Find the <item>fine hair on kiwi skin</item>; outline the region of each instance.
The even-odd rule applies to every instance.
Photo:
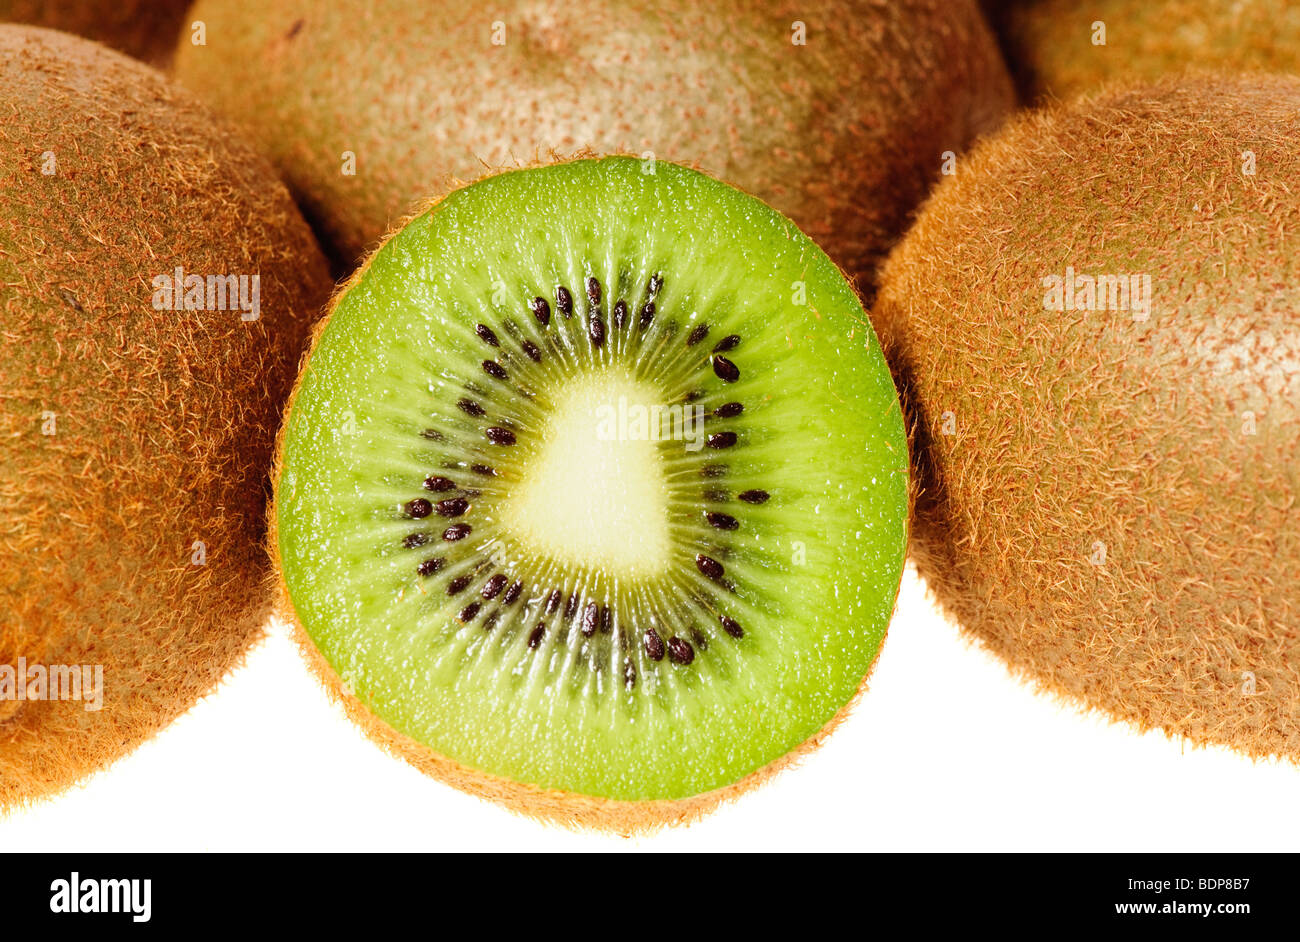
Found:
[[[90,41],[42,28],[0,24],[0,221],[0,301],[6,341],[0,349],[0,521],[0,808],[10,808],[59,792],[139,745],[213,688],[261,632],[273,598],[263,545],[268,476],[276,424],[313,318],[332,287],[323,253],[270,166],[192,96],[147,66]],[[177,266],[191,276],[244,275],[260,279],[257,317],[229,297],[226,309],[188,310],[156,305],[159,276],[173,276]],[[83,678],[102,685],[73,699]]]
[[[1069,0],[1004,0],[988,9],[1022,97],[1026,101],[1049,98],[1065,100],[1115,80],[1134,82],[1182,73],[1185,69],[1300,73],[1300,4],[1288,0],[1278,3],[1242,3],[1237,0],[1097,0],[1083,5]]]
[[[1160,729],[1189,743],[1223,745],[1253,757],[1300,758],[1300,322],[1300,78],[1201,74],[1109,89],[1021,116],[965,159],[957,175],[938,189],[886,266],[873,314],[909,413],[920,496],[913,519],[912,557],[935,597],[955,620],[1040,688],[1146,729]],[[1087,307],[1087,281],[1077,280],[1080,304],[1066,310],[1051,293],[1071,272],[1088,278],[1150,276],[1149,310],[1110,302]]]
[[[785,212],[866,290],[878,259],[904,228],[909,214],[941,172],[947,151],[959,152],[976,136],[994,129],[1015,104],[1012,84],[989,28],[973,0],[911,0],[905,3],[828,0],[814,4],[733,0],[708,5],[681,0],[655,4],[594,0],[580,4],[510,0],[489,11],[469,0],[429,4],[420,0],[347,0],[324,6],[303,0],[254,5],[235,0],[200,0],[191,16],[207,23],[207,46],[179,45],[175,74],[213,106],[242,123],[272,158],[334,255],[350,266],[439,180],[476,178],[483,168],[523,165],[549,153],[629,153],[699,166]],[[298,89],[314,88],[309,107]]]
[[[780,513],[778,506],[788,486],[768,492],[738,474],[734,460],[729,474],[727,462],[712,460],[744,452],[744,431],[740,441],[724,427],[756,402],[742,403],[751,393],[725,394],[738,375],[748,369],[745,357],[747,342],[755,339],[728,332],[717,323],[680,323],[680,298],[665,281],[673,275],[660,272],[630,284],[621,278],[565,278],[543,297],[529,289],[518,320],[482,318],[469,338],[470,356],[478,373],[476,357],[492,356],[494,360],[484,360],[480,378],[457,379],[447,395],[457,401],[453,410],[467,427],[472,426],[501,454],[516,451],[530,431],[506,420],[504,430],[490,427],[502,405],[494,402],[495,388],[508,388],[517,380],[522,391],[531,383],[526,370],[563,355],[568,337],[597,350],[623,350],[636,332],[661,331],[650,345],[657,353],[675,346],[702,351],[705,374],[716,384],[720,379],[727,401],[720,404],[705,394],[699,400],[709,405],[709,443],[705,447],[697,485],[704,496],[704,515],[724,552],[717,555],[726,562],[726,572],[718,562],[699,555],[690,569],[721,586],[744,576],[745,570],[734,571],[725,544],[731,534],[761,520],[764,512]],[[659,800],[621,800],[578,791],[532,784],[513,775],[497,774],[458,760],[404,732],[367,696],[366,687],[374,682],[358,678],[355,668],[344,669],[335,653],[327,658],[316,628],[309,629],[301,596],[296,600],[286,575],[294,561],[286,557],[286,548],[294,545],[285,535],[286,523],[297,530],[302,513],[315,514],[310,508],[320,506],[314,496],[305,506],[297,492],[306,483],[300,469],[291,476],[287,454],[294,418],[301,409],[302,390],[321,355],[322,340],[348,297],[366,290],[368,272],[386,254],[404,258],[412,251],[410,241],[394,248],[410,227],[436,212],[449,212],[440,196],[395,227],[394,233],[336,293],[330,312],[315,328],[312,348],[289,404],[279,439],[273,478],[277,495],[272,509],[269,547],[280,571],[280,615],[291,624],[304,656],[331,695],[342,704],[350,717],[376,742],[429,775],[525,815],[573,827],[588,827],[628,834],[694,821],[722,802],[735,797],[779,771],[818,746],[846,715],[866,683],[866,675],[874,662],[874,653],[860,666],[837,708],[827,712],[800,742],[728,784],[684,797]],[[557,590],[548,583],[499,575],[486,560],[487,549],[482,551],[479,563],[461,568],[447,549],[459,549],[482,537],[480,526],[483,510],[473,510],[475,504],[494,497],[492,490],[498,480],[516,481],[516,476],[508,465],[475,465],[473,456],[465,455],[452,464],[435,464],[421,486],[400,495],[402,524],[394,531],[391,524],[383,523],[393,535],[395,550],[382,550],[383,555],[406,561],[399,572],[409,565],[418,575],[416,586],[420,594],[436,598],[444,593],[451,598],[452,631],[459,622],[479,637],[499,636],[502,626],[520,620],[517,648],[532,650],[568,630],[570,639],[582,644],[582,638],[618,637],[624,630],[617,604],[598,605],[576,587],[582,583],[557,576]],[[627,665],[612,661],[610,677],[617,675],[618,685],[631,692],[644,682],[654,689],[654,678],[644,672],[646,667],[685,672],[716,655],[724,643],[737,644],[762,635],[761,621],[740,623],[709,605],[707,609],[714,621],[714,629],[701,632],[646,631],[643,638],[640,625],[631,633],[635,648],[649,657],[640,659],[641,668],[626,672]],[[889,465],[883,486],[890,495],[897,543],[886,546],[877,561],[882,571],[878,578],[889,584],[891,567],[897,562],[892,584],[881,589],[888,594],[884,610],[875,613],[880,631],[892,610],[906,537],[907,458],[898,404],[882,360],[880,371],[893,412],[886,408],[876,418],[885,430],[896,427],[897,436],[886,432],[884,441],[894,450],[887,456],[873,456]],[[630,158],[592,158],[582,154],[578,158],[540,163],[504,174],[489,174],[453,193],[534,171],[616,163],[643,165]],[[410,434],[447,447],[456,440],[455,430],[441,424],[434,428],[411,427]],[[534,617],[515,617],[509,607],[531,606],[541,619],[534,628]],[[869,351],[875,338],[857,301],[859,329],[864,329]],[[329,592],[333,583],[348,584],[352,580],[341,567],[337,577],[323,582]],[[347,533],[336,530],[326,534],[331,543],[346,544]],[[822,256],[822,265],[810,269],[819,277],[835,270]],[[485,263],[490,269],[498,248],[483,248]],[[660,161],[658,173],[687,172]],[[340,391],[343,380],[336,378],[318,381]],[[506,213],[509,202],[493,202],[493,212]],[[842,590],[846,601],[857,596],[851,583]],[[411,687],[420,675],[418,665],[409,668]],[[325,571],[324,557],[312,559],[315,571]],[[614,173],[607,187],[612,192],[621,188]],[[382,349],[373,354],[379,362],[390,358]],[[846,375],[852,374],[853,356],[845,363]],[[329,507],[325,515],[348,520]],[[397,615],[393,617],[392,630],[401,630]],[[509,211],[510,217],[525,212],[517,206]],[[845,391],[858,388],[846,378]],[[510,431],[508,437],[493,436],[493,432]],[[695,601],[714,597],[707,591]],[[853,297],[846,283],[843,297]],[[348,405],[346,414],[350,417],[355,406]],[[852,411],[852,402],[845,402],[843,407]],[[562,244],[567,236],[555,236]],[[825,310],[826,317],[839,314]],[[461,521],[473,521],[473,528]],[[541,330],[536,336],[529,328]],[[743,562],[743,553],[735,561]]]
[[[0,21],[55,29],[105,44],[111,48],[160,68],[166,68],[174,55],[176,43],[192,0],[0,0]]]

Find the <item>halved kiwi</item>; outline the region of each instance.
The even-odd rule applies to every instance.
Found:
[[[617,158],[585,159],[499,174],[453,192],[391,236],[339,294],[304,368],[283,430],[275,481],[275,546],[290,608],[314,663],[369,731],[428,772],[536,815],[624,830],[689,818],[757,781],[832,725],[861,686],[885,636],[904,562],[908,484],[906,439],[894,386],[859,300],[831,261],[786,218],[729,185],[676,165]]]

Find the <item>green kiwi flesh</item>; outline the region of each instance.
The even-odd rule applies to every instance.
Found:
[[[1255,755],[1300,755],[1300,209],[1300,77],[1175,78],[1139,88],[1119,88],[1024,116],[973,152],[953,180],[940,187],[888,264],[873,314],[915,423],[918,487],[913,550],[919,570],[948,612],[1029,678],[1124,720]]]
[[[191,16],[207,25],[205,46],[182,39],[176,55],[177,76],[217,109],[240,122],[272,159],[334,253],[349,266],[434,187],[478,177],[484,167],[501,168],[579,152],[645,154],[697,166],[751,193],[789,216],[863,286],[945,164],[945,155],[997,126],[1014,104],[1012,85],[996,43],[973,0],[771,2],[670,0],[656,3],[597,0],[575,3],[505,0],[487,9],[473,0],[341,0],[325,5],[306,0],[251,4],[243,0],[199,0]]]
[[[41,28],[0,24],[0,441],[0,792],[2,808],[63,789],[141,743],[211,690],[263,629],[271,604],[264,540],[267,486],[275,433],[313,317],[328,297],[330,285],[325,257],[270,166],[217,118],[156,71],[92,42]],[[245,276],[239,305],[232,288],[224,308],[187,309],[180,290],[161,298],[159,278],[173,279],[177,268],[207,286],[209,276]],[[253,315],[253,276],[259,277],[259,299]]]
[[[671,802],[733,785],[813,739],[851,701],[876,657],[895,601],[905,550],[908,479],[905,435],[894,387],[858,298],[830,260],[786,218],[732,187],[674,164],[604,157],[507,172],[456,190],[390,236],[338,298],[303,370],[286,422],[275,486],[275,548],[294,616],[347,695],[415,751],[433,753],[444,777],[499,796],[515,782],[538,797],[510,802],[523,810],[566,818],[566,799],[623,803],[634,826],[640,803],[659,802],[655,816],[672,816]],[[701,426],[635,425],[648,407],[699,409]],[[619,813],[583,817],[608,825]]]

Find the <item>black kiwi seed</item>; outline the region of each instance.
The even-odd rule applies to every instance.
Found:
[[[567,318],[571,317],[573,312],[573,302],[572,297],[568,289],[559,285],[556,289],[556,303],[557,309],[561,314]]]
[[[702,493],[703,500],[710,503],[726,503],[730,499],[728,493],[724,490],[717,488],[705,488]]]
[[[443,567],[445,560],[439,557],[425,559],[417,566],[417,573],[421,576],[429,576],[437,572]]]
[[[481,417],[485,414],[485,410],[476,402],[467,398],[462,398],[458,400],[457,405],[463,412],[473,417]]]
[[[488,427],[485,432],[487,439],[493,444],[500,446],[513,446],[516,442],[516,436],[514,432],[508,429],[500,427]]]
[[[713,353],[720,353],[732,350],[739,344],[741,339],[739,335],[732,334],[718,341],[713,348]]]
[[[624,664],[624,678],[625,686],[629,691],[635,687],[637,675],[635,665],[629,658]]]
[[[706,555],[702,554],[697,554],[695,562],[698,570],[704,575],[711,579],[720,579],[724,574],[724,568],[721,563]]]
[[[583,635],[587,637],[593,636],[599,626],[599,606],[594,602],[590,602],[584,609],[582,626],[581,630]]]
[[[602,634],[609,634],[612,630],[612,611],[608,605],[603,605],[600,611],[600,622],[599,629]]]
[[[579,600],[577,594],[575,593],[570,595],[566,603],[564,614],[564,621],[571,621],[577,610]]]
[[[423,487],[427,490],[434,492],[442,492],[453,490],[456,485],[452,480],[443,476],[431,475],[424,480]]]
[[[686,343],[687,347],[694,346],[703,340],[708,334],[710,329],[708,324],[698,324],[690,333],[687,338]]]
[[[441,516],[446,517],[457,517],[463,515],[469,508],[469,501],[463,498],[450,498],[439,501],[436,506],[437,513]]]
[[[657,295],[663,284],[663,278],[661,274],[655,274],[649,279],[648,286],[648,293],[652,296]]]
[[[740,500],[753,504],[761,504],[767,501],[770,496],[766,491],[759,489],[752,489],[744,491],[737,495]]]
[[[424,545],[428,540],[427,534],[420,532],[407,535],[403,540],[403,546],[406,548],[415,548]]]
[[[736,433],[729,431],[716,433],[710,434],[707,439],[707,443],[710,448],[719,449],[735,446],[737,439]]]
[[[716,376],[725,382],[730,383],[734,383],[739,379],[740,373],[738,368],[733,362],[722,356],[713,356],[713,369]]]
[[[562,592],[558,589],[553,589],[546,601],[545,610],[545,614],[549,616],[554,613],[558,607],[562,597]]]
[[[481,603],[477,602],[473,602],[466,606],[459,614],[458,618],[463,623],[468,623],[477,615],[481,607]]]
[[[604,345],[605,333],[605,327],[602,319],[597,311],[593,311],[590,315],[588,327],[588,332],[589,338],[593,346],[598,348]]]
[[[682,665],[689,665],[695,659],[695,652],[690,643],[679,637],[673,636],[667,641],[667,649],[672,661]]]
[[[500,364],[490,360],[486,360],[482,362],[482,367],[485,373],[499,380],[505,380],[508,376],[507,371]]]
[[[545,328],[549,323],[551,316],[550,306],[546,299],[542,297],[536,297],[530,302],[530,306],[538,322]]]
[[[530,340],[524,339],[521,345],[526,355],[536,363],[542,362],[542,353],[535,343]]]
[[[469,467],[472,472],[481,476],[492,477],[496,475],[496,472],[494,468],[490,466],[482,464],[473,464]]]
[[[503,605],[508,606],[518,599],[522,591],[523,587],[521,581],[517,581],[512,584],[503,597]]]
[[[739,402],[730,402],[720,406],[714,410],[714,416],[721,418],[732,418],[741,414],[744,408],[743,404]]]
[[[440,442],[445,440],[443,434],[436,429],[428,428],[420,432],[421,436],[427,439]]]
[[[601,287],[599,281],[594,277],[588,277],[586,281],[586,293],[592,304],[599,304],[601,300]]]
[[[451,526],[442,532],[442,540],[452,542],[460,540],[469,535],[472,530],[470,524],[459,523]]]
[[[726,632],[734,638],[742,638],[744,634],[742,627],[733,619],[725,615],[720,617],[720,624]]]
[[[452,580],[447,586],[447,595],[453,596],[461,592],[469,585],[472,580],[472,575],[462,575]]]
[[[730,531],[735,530],[739,527],[739,521],[734,517],[725,513],[711,512],[706,512],[705,516],[710,525],[717,529]]]
[[[496,334],[487,326],[483,324],[477,324],[475,330],[476,334],[486,343],[493,347],[500,347],[500,343]]]
[[[490,600],[496,597],[505,587],[508,580],[505,575],[498,573],[489,578],[481,590],[481,594],[484,599]]]
[[[706,464],[700,468],[700,473],[702,477],[709,478],[716,478],[725,476],[729,467],[725,464]]]
[[[613,326],[617,329],[622,329],[625,327],[628,315],[628,306],[624,300],[618,300],[613,307]]]
[[[648,328],[654,318],[656,311],[656,307],[653,301],[648,301],[642,307],[639,319],[639,328],[643,331]]]
[[[483,628],[486,631],[490,631],[497,623],[501,614],[499,610],[494,610],[484,619]]]
[[[545,627],[544,623],[538,623],[530,634],[528,641],[528,647],[535,650],[541,643],[545,635]]]
[[[647,656],[656,661],[662,660],[665,652],[665,648],[663,640],[653,628],[649,628],[644,635],[644,648]]]
[[[408,502],[405,506],[405,512],[410,518],[421,519],[429,516],[433,509],[431,502],[423,498],[417,498]]]

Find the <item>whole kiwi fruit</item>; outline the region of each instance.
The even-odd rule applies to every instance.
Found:
[[[582,151],[644,155],[695,165],[751,193],[789,216],[851,274],[865,279],[944,166],[945,155],[998,124],[1013,103],[1012,83],[975,0],[820,0],[816,3],[690,2],[511,0],[489,7],[466,0],[430,4],[419,0],[345,0],[325,6],[304,0],[267,4],[233,0],[201,0],[191,14],[206,29],[206,46],[183,37],[177,52],[176,75],[218,109],[244,123],[280,170],[323,238],[349,264],[425,196],[484,171]]]
[[[491,175],[446,195],[392,234],[336,297],[307,357],[284,424],[276,464],[272,543],[291,620],[311,664],[368,733],[421,770],[531,816],[628,832],[688,821],[767,778],[818,744],[848,711],[874,661],[893,610],[906,550],[908,467],[904,426],[894,384],[860,300],[833,263],[785,217],[722,181],[678,165],[623,156],[567,161]]]
[[[1022,94],[1028,101],[1047,96],[1066,99],[1114,79],[1133,81],[1150,80],[1192,68],[1204,70],[1300,72],[1300,1],[1246,2],[1239,0],[1091,0],[1087,4],[1068,0],[1005,0],[992,12],[1007,58]]]
[[[921,489],[913,523],[917,567],[946,610],[1026,677],[1145,729],[1156,727],[1198,743],[1222,743],[1250,755],[1300,757],[1300,180],[1300,78],[1199,76],[1110,90],[1023,116],[975,150],[936,192],[884,268],[874,316],[913,417]]]
[[[0,0],[0,21],[57,29],[103,43],[111,48],[159,67],[165,67],[170,61],[192,0]]]
[[[186,92],[152,69],[95,43],[37,27],[4,25],[0,27],[0,358],[0,680],[0,807],[55,792],[136,746],[205,694],[242,655],[266,618],[270,597],[263,540],[269,464],[277,421],[311,321],[330,291],[327,263],[272,167]]]

